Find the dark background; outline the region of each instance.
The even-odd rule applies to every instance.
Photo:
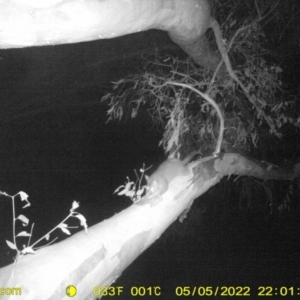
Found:
[[[127,176],[134,180],[134,169],[138,169],[144,164],[157,166],[164,158],[163,151],[158,146],[163,129],[154,127],[146,113],[136,119],[106,124],[106,106],[100,103],[101,97],[112,89],[112,82],[142,68],[143,56],[153,54],[156,48],[174,55],[183,55],[180,49],[170,41],[165,33],[153,30],[114,39],[72,45],[4,50],[0,50],[0,190],[13,195],[20,191],[27,192],[32,206],[23,212],[18,204],[18,213],[25,214],[35,225],[33,242],[56,225],[68,214],[73,200],[80,201],[79,211],[86,217],[89,226],[108,218],[131,204],[129,199],[112,195],[113,191],[125,181]],[[155,244],[144,253],[127,269],[116,283],[125,287],[157,285],[162,286],[165,295],[171,296],[176,286],[202,285],[221,286],[251,286],[255,295],[257,286],[300,285],[299,254],[299,217],[293,213],[274,216],[258,210],[242,211],[235,209],[241,193],[232,179],[225,179],[196,201],[188,217],[182,225],[177,220]],[[11,263],[15,255],[5,243],[6,238],[12,242],[12,223],[11,202],[9,198],[0,196],[0,267]],[[262,192],[255,200],[262,206],[266,206],[266,195]],[[51,237],[58,236],[60,240],[66,237],[57,230]]]

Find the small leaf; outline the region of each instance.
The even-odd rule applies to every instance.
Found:
[[[23,215],[19,215],[16,219],[19,219],[23,224],[23,226],[27,226],[29,222],[29,219]]]
[[[113,193],[113,194],[118,192],[120,189],[126,187],[123,185],[119,186]]]
[[[21,191],[20,193],[19,191],[19,194],[21,198],[22,201],[28,201],[28,197],[29,197],[25,192]]]
[[[131,190],[131,186],[135,183],[131,182],[128,182],[125,187],[125,190]]]
[[[29,232],[23,231],[21,232],[15,236],[17,237],[22,236],[29,237],[32,235],[28,233]]]
[[[66,228],[69,226],[65,223],[61,223],[56,227],[61,228]]]
[[[73,216],[79,219],[80,221],[81,226],[83,226],[85,230],[86,234],[88,230],[87,231],[88,226],[86,222],[86,218],[82,215],[80,214],[76,214],[78,215]]]
[[[21,201],[25,201],[28,203],[24,205],[23,208],[23,209],[32,205],[30,203],[28,200],[28,196],[29,197],[25,192],[21,191],[20,193],[19,191],[19,196],[20,194]]]
[[[125,195],[129,197],[133,197],[135,195],[135,191],[133,190],[131,191],[127,191]]]
[[[117,194],[118,195],[120,196],[126,194],[128,191],[125,189],[122,190],[122,191]]]
[[[32,254],[36,254],[36,251],[33,250],[32,247],[27,247],[23,249],[20,253],[22,254],[26,254],[31,253]]]
[[[68,235],[71,235],[70,231],[68,229],[61,227],[60,227],[62,231]]]
[[[235,19],[231,21],[229,25],[231,27],[232,27],[236,24],[236,20]]]
[[[127,192],[132,190],[132,185],[134,185],[134,182],[128,182],[122,191],[117,194],[119,195],[123,195],[127,193]]]
[[[11,242],[7,240],[6,241],[7,244],[11,249],[16,250],[17,250],[17,249],[16,245]]]
[[[73,217],[75,217],[79,219],[80,221],[81,226],[85,226],[86,224],[86,219],[83,215],[79,214],[78,214]]]
[[[61,229],[62,231],[68,235],[71,235],[70,231],[67,229],[68,225],[64,223],[62,223],[57,226],[57,227]]]
[[[79,202],[78,202],[74,200],[72,204],[72,210],[74,210],[78,208],[79,206]]]
[[[32,205],[28,202],[27,204],[22,207],[23,209],[28,207]]]
[[[72,209],[71,207],[70,211],[72,214],[79,206],[79,202],[78,202],[74,200],[72,204]]]

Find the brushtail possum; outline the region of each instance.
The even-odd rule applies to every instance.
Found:
[[[183,161],[175,158],[170,158],[163,162],[153,174],[147,179],[148,183],[148,194],[157,195],[162,195],[168,190],[169,182],[177,176],[180,175],[184,175],[189,173],[189,169],[186,165],[195,155],[200,153],[198,151],[194,151],[187,156]]]

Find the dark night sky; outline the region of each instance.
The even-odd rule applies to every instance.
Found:
[[[142,67],[142,55],[153,54],[158,42],[162,47],[178,48],[168,39],[166,34],[155,31],[114,39],[73,45],[5,50],[0,51],[2,97],[0,105],[1,125],[0,164],[1,180],[1,190],[13,195],[22,190],[29,194],[32,205],[30,212],[37,224],[39,219],[45,224],[36,227],[50,228],[47,223],[56,224],[69,210],[73,199],[80,201],[82,211],[86,216],[90,226],[112,215],[130,204],[128,199],[112,196],[113,191],[126,180],[126,176],[134,177],[133,169],[141,167],[143,163],[156,164],[163,160],[163,151],[157,147],[161,134],[157,128],[153,128],[149,118],[144,115],[136,120],[107,123],[106,106],[100,103],[101,97],[112,88],[112,81],[117,80]],[[11,229],[11,208],[6,206],[0,210],[8,212],[7,218],[1,218],[1,225]],[[11,232],[5,230],[5,234],[10,238]],[[2,238],[2,248],[7,246]]]
[[[143,163],[156,165],[163,160],[163,151],[157,147],[162,133],[156,128],[151,128],[151,120],[144,115],[138,119],[106,124],[106,107],[100,103],[101,96],[112,89],[110,83],[142,67],[141,55],[154,53],[156,47],[168,51],[180,51],[169,39],[165,33],[151,31],[109,40],[62,46],[4,50],[0,51],[0,84],[1,88],[0,111],[1,138],[0,145],[0,190],[12,194],[22,190],[29,194],[32,205],[24,214],[37,224],[34,235],[36,239],[60,221],[68,212],[74,199],[81,202],[80,211],[86,216],[89,226],[97,223],[130,205],[129,199],[112,196],[112,192],[126,180],[126,176],[134,177],[133,169],[141,167]],[[211,190],[199,200],[183,225],[176,222],[159,241],[144,253],[121,277],[116,285],[161,285],[167,290],[177,285],[242,285],[293,284],[300,278],[299,263],[299,238],[295,238],[291,231],[286,230],[280,220],[264,220],[256,216],[223,215],[219,210],[215,215],[213,203],[223,206],[230,200],[224,191],[231,185],[225,182]],[[11,207],[8,199],[1,197],[0,267],[12,261],[13,254],[5,244],[5,239],[12,239],[11,222]],[[296,219],[288,223],[294,228],[300,227]],[[63,239],[62,233],[53,234]]]

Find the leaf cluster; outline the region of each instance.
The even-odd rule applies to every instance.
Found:
[[[294,109],[299,97],[286,90],[282,78],[282,68],[273,56],[272,49],[267,48],[265,26],[278,16],[278,3],[271,1],[266,1],[262,3],[254,1],[247,5],[247,14],[241,13],[239,5],[234,1],[229,1],[231,5],[227,15],[221,19],[222,39],[222,46],[224,50],[220,49],[229,74],[226,78],[218,77],[217,72],[213,73],[194,64],[190,59],[180,60],[171,56],[161,56],[157,53],[152,57],[146,57],[143,72],[129,76],[114,83],[114,92],[106,95],[102,100],[108,104],[109,108],[108,112],[109,120],[120,119],[126,114],[130,114],[133,119],[142,107],[148,111],[154,122],[163,126],[164,132],[161,143],[166,151],[170,151],[170,144],[177,148],[183,146],[184,149],[199,149],[204,156],[212,153],[219,133],[218,120],[215,109],[200,97],[188,89],[165,84],[170,81],[187,84],[208,95],[216,102],[221,109],[225,119],[225,129],[222,149],[226,152],[232,152],[236,151],[247,154],[256,147],[262,129],[280,139],[282,135],[282,128],[286,126],[300,127],[300,116]],[[219,12],[222,7],[226,11],[225,5],[217,8],[214,12]]]
[[[70,227],[65,223],[69,218],[73,217],[79,219],[80,223],[84,228],[86,233],[88,231],[85,217],[81,214],[74,211],[79,207],[79,203],[73,200],[72,207],[68,216],[55,227],[42,237],[35,242],[31,244],[31,240],[33,233],[34,223],[32,224],[30,232],[26,231],[22,231],[16,234],[16,222],[20,220],[24,227],[28,226],[30,221],[25,215],[21,214],[16,217],[15,198],[19,196],[22,202],[26,202],[22,209],[24,209],[32,205],[30,203],[28,200],[28,195],[22,191],[12,196],[4,192],[0,191],[0,196],[3,195],[7,197],[11,198],[12,203],[13,217],[13,242],[6,240],[6,242],[9,247],[17,252],[17,256],[16,261],[20,256],[32,253],[30,254],[35,254],[36,250],[52,244],[56,239],[54,239],[46,245],[39,247],[35,246],[43,240],[49,240],[52,232],[59,228],[67,235],[71,235],[70,230],[69,232]],[[23,248],[22,250],[18,247],[17,238],[21,237],[28,238],[27,246],[23,244]]]

